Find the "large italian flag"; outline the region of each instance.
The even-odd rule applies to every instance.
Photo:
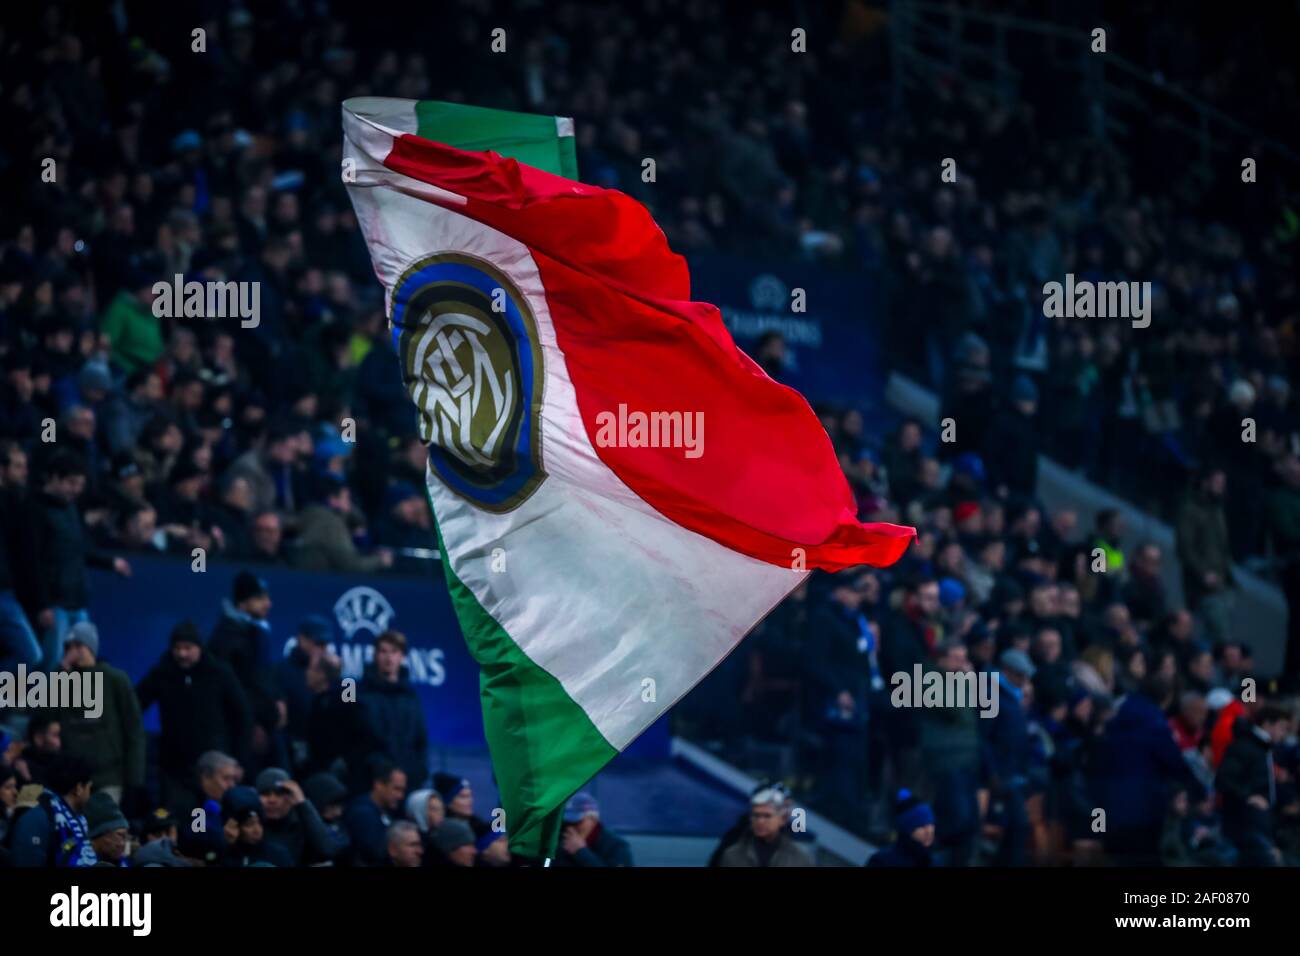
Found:
[[[913,528],[857,522],[852,497],[821,423],[800,394],[773,381],[733,343],[715,306],[691,301],[688,271],[644,207],[624,194],[576,182],[570,120],[395,99],[359,98],[344,102],[344,176],[386,298],[394,343],[429,451],[428,483],[449,585],[470,651],[480,665],[485,726],[513,850],[540,857],[554,851],[559,806],[715,667],[812,569],[891,564],[915,535]]]

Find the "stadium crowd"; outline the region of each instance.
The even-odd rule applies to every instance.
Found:
[[[431,768],[423,708],[405,672],[406,638],[396,630],[377,636],[373,663],[351,693],[340,693],[341,662],[328,652],[334,629],[326,618],[313,617],[301,622],[291,654],[272,666],[266,622],[271,602],[265,583],[248,571],[239,573],[225,615],[207,639],[190,620],[178,623],[156,665],[133,686],[126,674],[99,657],[99,629],[87,619],[71,625],[63,639],[62,669],[101,677],[104,689],[95,712],[79,706],[34,707],[21,714],[22,736],[0,730],[0,866],[222,866],[503,867],[513,865],[506,830],[496,811],[486,820],[476,809],[474,790],[467,779]],[[626,866],[632,863],[628,844],[602,824],[595,797],[580,791],[565,805],[557,866]],[[156,705],[160,717],[156,765],[150,768],[142,714]]]
[[[11,187],[0,216],[0,665],[103,669],[118,717],[89,728],[73,715],[36,715],[5,744],[0,811],[10,861],[32,863],[30,830],[63,862],[139,858],[235,863],[505,862],[506,849],[457,775],[429,775],[424,727],[403,672],[404,638],[385,634],[354,709],[331,707],[338,663],[322,651],[328,621],[304,621],[293,656],[272,666],[261,643],[259,563],[358,573],[430,570],[414,550],[431,546],[432,520],[422,491],[425,454],[387,337],[382,300],[338,175],[339,101],[354,94],[450,99],[575,116],[581,175],[647,202],[677,249],[805,258],[877,274],[888,289],[887,355],[941,391],[959,440],[939,443],[913,420],[884,436],[853,409],[821,408],[864,517],[916,524],[921,537],[895,569],[812,577],[681,707],[681,727],[737,753],[780,756],[774,772],[845,826],[899,843],[880,862],[1015,863],[1094,859],[1208,863],[1296,861],[1298,812],[1293,703],[1266,690],[1241,700],[1254,666],[1249,640],[1226,627],[1234,558],[1271,555],[1290,598],[1300,592],[1300,444],[1295,422],[1297,236],[1276,183],[1224,202],[1221,183],[1189,196],[1158,188],[1161,153],[1081,143],[1026,105],[1005,108],[955,84],[916,94],[905,117],[886,114],[878,21],[852,2],[810,13],[809,33],[835,40],[792,57],[787,18],[720,2],[649,2],[639,11],[582,2],[500,9],[488,0],[463,0],[440,12],[449,44],[431,57],[357,15],[277,4],[238,6],[196,20],[182,9],[49,4],[13,12],[0,27],[0,170]],[[212,636],[179,621],[154,670],[134,687],[99,656],[84,567],[130,574],[132,555],[192,553],[247,566]],[[1034,497],[1038,452],[1048,452],[1178,525],[1178,555],[1128,538],[1116,513],[1084,529],[1069,510],[1048,513]],[[1151,281],[1157,289],[1151,328],[1043,319],[1041,285],[1064,276]],[[889,678],[917,667],[993,674],[1001,690],[998,717],[960,708],[892,707]],[[260,283],[260,322],[153,314],[155,282],[185,279]],[[720,859],[747,866],[801,859],[781,828],[795,797],[768,786]],[[574,861],[627,861],[588,796],[574,803],[565,850]],[[156,763],[147,765],[139,711],[157,704],[162,723]],[[1185,606],[1164,592],[1159,569],[1175,559],[1183,572]],[[507,15],[514,55],[494,58],[485,37]],[[757,352],[779,379],[781,342],[770,338]],[[1294,613],[1286,674],[1300,674]],[[957,158],[957,182],[939,182],[940,159]],[[1241,442],[1241,418],[1258,419],[1257,441]],[[656,181],[641,179],[643,156],[657,158]],[[191,30],[202,26],[207,50],[192,52]]]
[[[1213,638],[1213,602],[1204,594],[1196,613],[1173,599],[1162,579],[1162,565],[1172,558],[1151,542],[1129,540],[1121,514],[1106,510],[1087,528],[1069,508],[1049,513],[1028,492],[1037,458],[1017,455],[1016,418],[1036,415],[1037,397],[1028,379],[1020,379],[986,439],[1004,455],[963,453],[944,467],[917,421],[905,419],[880,447],[863,437],[858,413],[823,410],[865,520],[904,519],[918,528],[918,540],[895,567],[813,575],[680,707],[687,732],[741,763],[797,783],[795,792],[848,828],[882,841],[909,812],[931,817],[934,854],[899,850],[901,860],[936,857],[943,865],[1112,862],[1222,865],[1300,862],[1300,801],[1294,700],[1256,678],[1250,641],[1230,631]],[[1178,538],[1207,569],[1227,567],[1222,469],[1201,473],[1182,510]],[[979,676],[998,687],[995,707],[949,691],[921,705],[906,688],[927,673]]]

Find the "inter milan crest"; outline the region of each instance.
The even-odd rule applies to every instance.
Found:
[[[417,407],[421,436],[428,445],[431,468],[451,490],[484,510],[507,512],[523,502],[545,478],[541,467],[539,418],[543,372],[536,322],[522,294],[501,272],[484,260],[455,252],[424,257],[409,267],[394,286],[390,316],[406,389]]]

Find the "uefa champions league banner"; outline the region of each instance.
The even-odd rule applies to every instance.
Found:
[[[765,333],[779,332],[785,342],[786,361],[780,380],[802,392],[810,401],[827,400],[859,406],[865,401],[882,401],[884,378],[880,342],[884,300],[880,283],[861,271],[847,272],[798,261],[764,261],[709,253],[694,253],[688,256],[693,298],[717,304],[727,328],[740,347],[757,360],[756,344]]]
[[[237,572],[247,567],[267,582],[273,605],[270,616],[273,654],[286,654],[293,644],[298,624],[309,614],[322,614],[336,626],[332,650],[342,661],[343,676],[359,679],[373,656],[373,639],[386,629],[397,629],[407,636],[409,677],[422,701],[432,747],[479,750],[486,747],[479,694],[479,668],[468,652],[438,567],[434,565],[428,577],[343,575],[308,572],[271,566],[211,563],[203,574],[193,572],[188,561],[130,555],[134,575],[125,579],[104,571],[90,571],[92,594],[90,613],[100,632],[101,658],[125,671],[137,683],[167,648],[170,631],[181,619],[192,618],[206,639],[217,624]],[[669,736],[666,718],[650,729],[629,751],[642,758],[668,758]],[[156,707],[146,717],[146,730],[157,732],[158,722]]]

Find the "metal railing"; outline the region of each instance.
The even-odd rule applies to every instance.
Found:
[[[1155,123],[1161,135],[1170,136],[1170,155],[1192,155],[1199,173],[1208,176],[1216,165],[1230,160],[1235,167],[1244,156],[1269,157],[1283,164],[1291,176],[1300,176],[1300,153],[1242,122],[1113,51],[1093,53],[1090,29],[1062,26],[1016,16],[963,9],[959,5],[923,0],[890,0],[890,28],[893,77],[891,106],[897,111],[904,110],[908,92],[944,76],[961,78],[962,85],[1007,105],[1022,98],[1024,75],[1011,61],[1008,42],[1028,36],[1041,39],[1043,57],[1065,76],[1074,75],[1078,83],[1077,93],[1086,110],[1088,129],[1094,138],[1123,145],[1141,129]]]

